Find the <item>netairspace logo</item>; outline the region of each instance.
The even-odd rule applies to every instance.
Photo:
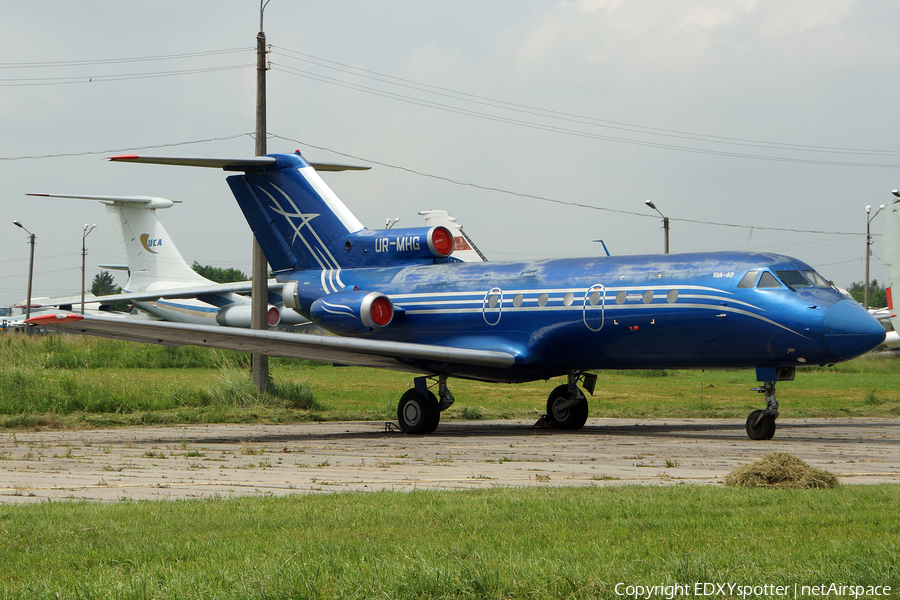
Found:
[[[734,583],[720,583],[698,582],[691,584],[675,584],[647,586],[619,583],[615,585],[614,591],[617,596],[639,600],[650,600],[656,598],[671,600],[677,597],[735,597],[739,598],[762,597],[807,598],[866,598],[890,596],[892,588],[888,586],[867,586],[830,583],[831,584],[807,585],[796,584],[786,585],[771,584],[749,585]]]

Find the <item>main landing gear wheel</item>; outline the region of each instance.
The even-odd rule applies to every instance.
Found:
[[[554,389],[548,397],[547,406],[547,420],[553,428],[572,430],[579,429],[583,427],[588,417],[588,404],[583,393],[576,385],[560,385]]]
[[[751,440],[771,440],[776,430],[776,424],[775,417],[770,414],[764,414],[765,411],[760,409],[751,412],[746,421],[746,432]]]
[[[440,418],[440,411],[438,401],[434,394],[429,391],[426,397],[413,387],[403,394],[398,405],[397,416],[400,428],[406,433],[415,434],[430,434],[437,428]]]

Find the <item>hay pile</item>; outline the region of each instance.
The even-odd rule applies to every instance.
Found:
[[[792,454],[783,452],[773,452],[766,455],[759,460],[739,468],[727,475],[725,479],[725,485],[731,487],[766,487],[804,489],[811,488],[833,488],[839,485],[837,477],[828,472],[813,468]]]

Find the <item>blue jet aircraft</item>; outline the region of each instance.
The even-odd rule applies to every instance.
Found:
[[[367,230],[299,153],[231,160],[122,156],[110,160],[219,168],[236,173],[226,179],[282,288],[285,304],[336,336],[318,336],[152,322],[132,323],[60,313],[30,320],[48,328],[168,345],[194,344],[418,373],[414,386],[401,396],[397,412],[399,424],[407,433],[428,434],[437,428],[441,412],[454,402],[446,381],[452,377],[510,384],[567,375],[567,382],[551,391],[546,418],[555,429],[580,429],[586,422],[589,406],[579,384],[592,395],[598,376],[590,372],[611,369],[755,369],[768,405],[749,414],[745,427],[751,439],[771,439],[779,409],[774,390],[778,381],[793,380],[796,367],[831,364],[852,359],[878,346],[885,338],[884,328],[857,303],[841,293],[805,262],[781,255],[737,252],[572,258],[525,262],[459,262],[452,257],[453,239],[446,227]],[[437,396],[430,390],[429,379],[437,379]]]

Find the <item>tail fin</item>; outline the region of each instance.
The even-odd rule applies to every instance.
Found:
[[[171,207],[177,202],[162,198],[142,196],[129,196],[125,197],[39,194],[29,194],[37,196],[97,200],[105,205],[117,237],[127,258],[129,278],[124,289],[132,292],[143,291],[163,284],[167,287],[212,283],[194,271],[182,256],[156,215],[156,210]]]
[[[277,162],[273,168],[253,169],[247,168],[244,174],[231,176],[226,179],[254,234],[274,271],[306,269],[333,269],[351,266],[343,246],[347,235],[364,230],[363,225],[329,187],[310,164],[299,154],[289,155],[275,155]]]
[[[896,199],[886,208],[883,221],[884,267],[885,285],[887,296],[888,308],[894,311],[900,308],[900,199]],[[900,331],[900,317],[896,317],[892,320],[896,330]],[[894,299],[895,294],[898,298]]]
[[[228,176],[227,181],[270,265],[276,273],[303,270],[333,270],[358,266],[376,266],[441,261],[459,261],[449,256],[454,251],[454,237],[449,228],[439,225],[424,228],[375,230],[367,230],[317,173],[317,169],[332,171],[363,170],[367,167],[308,162],[298,153],[290,155],[276,154],[244,159],[181,158],[127,156],[111,157],[113,161],[222,168],[227,171],[242,171],[244,174]]]

